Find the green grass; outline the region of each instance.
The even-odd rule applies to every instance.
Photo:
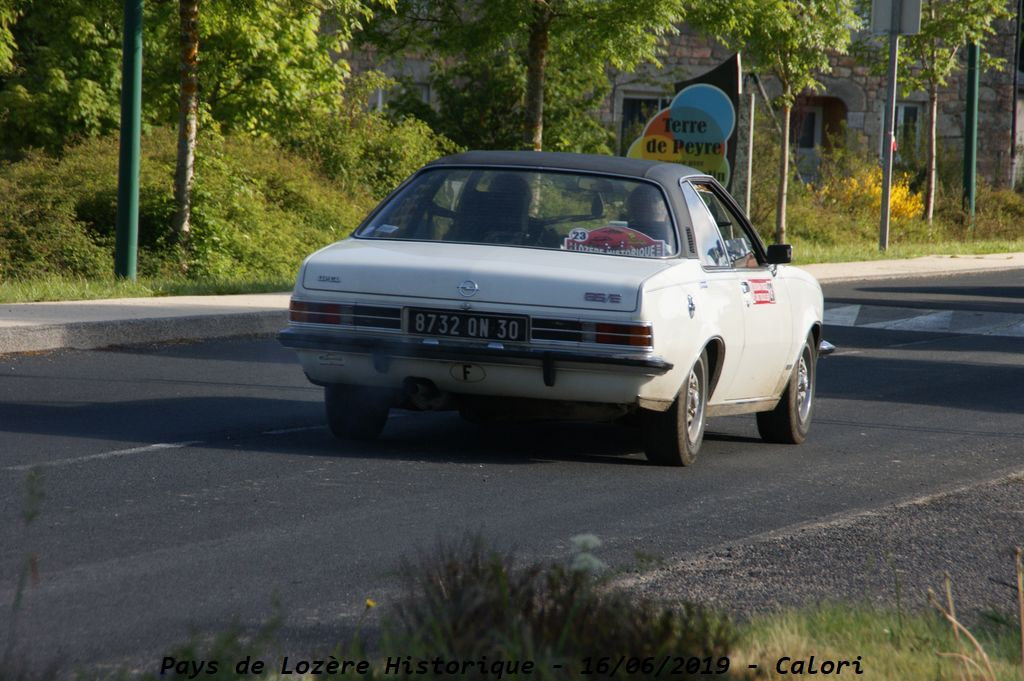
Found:
[[[223,277],[192,280],[184,278],[141,278],[134,282],[113,278],[92,278],[50,275],[45,277],[0,281],[0,303],[14,303],[142,297],[239,294],[290,291],[294,283],[293,279],[277,278],[254,279],[245,277]],[[1024,252],[1024,238],[1015,240],[945,241],[930,243],[895,243],[885,252],[880,252],[876,243],[841,243],[825,244],[797,237],[793,239],[794,263],[798,265],[921,257],[931,255],[967,255]]]
[[[50,275],[45,277],[0,282],[0,303],[13,303],[104,299],[117,298],[257,293],[290,291],[294,283],[293,279],[276,278],[256,279],[242,277],[232,278],[227,277],[202,279],[170,278],[141,278],[134,282],[112,277],[99,279]]]
[[[768,679],[794,678],[776,673],[778,659],[787,656],[794,660],[814,655],[817,661],[861,658],[864,674],[858,678],[882,681],[931,681],[960,679],[960,662],[939,653],[967,651],[968,643],[963,649],[953,636],[950,628],[936,612],[910,614],[837,604],[830,604],[815,608],[790,611],[756,618],[740,629],[740,639],[733,651],[734,667],[756,664]],[[983,647],[993,667],[996,681],[1019,681],[1021,677],[1019,638],[1015,622],[991,618],[971,631]],[[972,656],[980,663],[980,657],[971,649]],[[972,679],[985,678],[981,676],[967,676]]]
[[[802,265],[818,263],[826,263],[913,258],[934,255],[949,255],[960,256],[1005,253],[1024,252],[1024,238],[1009,240],[999,240],[959,241],[945,240],[923,243],[892,243],[885,252],[880,251],[877,242],[865,242],[824,244],[795,237],[792,241],[795,264]]]

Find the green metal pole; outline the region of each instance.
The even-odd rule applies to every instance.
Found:
[[[976,44],[970,44],[968,51],[967,94],[964,135],[963,199],[963,208],[968,217],[970,226],[973,230],[975,213],[978,123],[979,77],[980,47]]]
[[[140,144],[142,73],[142,34],[143,0],[124,0],[124,24],[119,172],[118,181],[117,219],[115,250],[115,275],[132,280],[136,278],[138,230]]]

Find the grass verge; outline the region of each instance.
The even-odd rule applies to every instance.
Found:
[[[50,275],[41,277],[0,281],[0,303],[16,303],[191,295],[218,295],[290,291],[294,282],[291,278],[275,277],[256,279],[249,277],[227,277],[192,279],[184,278],[140,278],[134,282],[111,277],[101,278]],[[885,252],[879,251],[877,245],[864,242],[828,244],[794,238],[794,264],[801,265],[824,263],[913,258],[934,255],[968,256],[973,255],[1024,252],[1024,239],[1012,240],[950,241],[894,244]]]
[[[819,263],[851,262],[890,259],[903,259],[937,255],[961,256],[1024,252],[1024,238],[1007,241],[998,239],[971,241],[958,241],[948,240],[925,243],[903,243],[893,244],[884,252],[879,250],[877,242],[853,242],[830,244],[824,244],[798,238],[793,238],[794,263],[800,265]]]
[[[932,613],[909,614],[836,603],[757,617],[740,628],[740,637],[733,651],[734,666],[739,668],[756,663],[763,679],[793,679],[793,665],[799,660],[809,661],[812,655],[819,670],[825,661],[860,659],[864,674],[857,678],[885,681],[934,681],[991,678],[983,675],[972,674],[961,676],[962,665],[958,660],[940,653],[957,653],[964,648],[943,619]],[[972,629],[991,661],[996,681],[1021,681],[1019,638],[1015,623],[994,614]],[[854,676],[849,667],[842,671],[842,676]],[[780,668],[791,673],[780,673]]]
[[[43,277],[27,279],[16,279],[0,282],[0,303],[14,303],[144,297],[201,295],[215,295],[278,292],[290,291],[294,283],[293,279],[276,277],[257,279],[242,277],[226,277],[197,279],[175,278],[143,278],[133,281],[113,278],[92,278],[50,275]]]

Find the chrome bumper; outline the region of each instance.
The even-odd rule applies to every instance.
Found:
[[[673,364],[658,357],[640,357],[594,354],[565,350],[505,348],[496,343],[486,346],[445,345],[433,339],[418,340],[348,336],[289,327],[278,333],[278,340],[283,346],[298,350],[313,350],[347,352],[373,355],[375,368],[386,372],[390,357],[413,358],[460,362],[472,362],[535,361],[543,369],[545,384],[554,385],[555,362],[611,366],[635,369],[659,375],[666,373],[673,368]]]

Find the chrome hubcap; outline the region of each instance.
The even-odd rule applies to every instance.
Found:
[[[810,380],[809,359],[808,361],[806,350],[800,358],[797,370],[796,400],[797,412],[801,422],[806,421],[809,415],[812,399],[812,389]]]
[[[686,403],[687,435],[690,441],[695,443],[700,434],[703,420],[703,408],[701,396],[701,381],[696,369],[691,371],[688,379]]]

